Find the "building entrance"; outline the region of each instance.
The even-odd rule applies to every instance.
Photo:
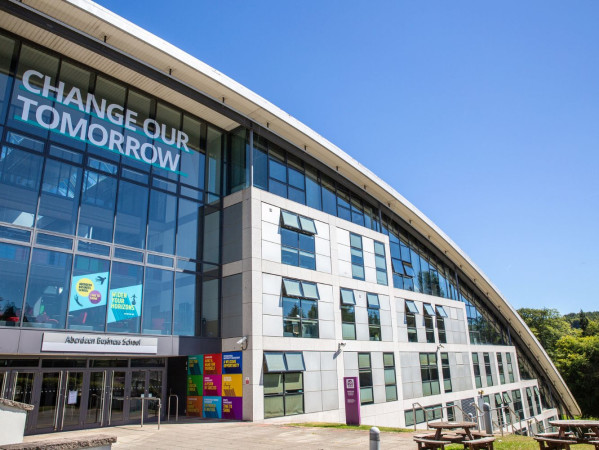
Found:
[[[143,414],[144,422],[155,420],[160,412],[157,401],[145,401],[142,408],[141,397],[164,398],[166,377],[166,369],[162,367],[149,368],[145,367],[131,367],[128,361],[119,361],[124,367],[93,368],[104,362],[91,360],[88,367],[52,368],[37,368],[17,367],[0,369],[0,397],[35,405],[34,409],[28,413],[25,433],[32,434],[86,428],[91,428],[139,422]]]

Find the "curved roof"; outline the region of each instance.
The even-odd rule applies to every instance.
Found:
[[[528,352],[571,414],[580,415],[580,408],[544,349],[514,309],[491,281],[453,241],[427,217],[386,182],[342,150],[298,120],[250,90],[194,57],[99,5],[88,0],[65,0],[49,2],[45,0],[11,0],[0,7],[12,15],[0,14],[0,25],[6,29],[111,75],[185,109],[226,130],[237,128],[241,118],[253,126],[266,129],[314,157],[331,168],[394,212],[447,256],[486,296],[483,300],[506,320],[519,341],[523,350]],[[112,58],[92,50],[93,44],[100,45],[157,75],[152,77]],[[208,107],[206,101],[202,102],[183,92],[196,92],[211,101],[212,107]],[[184,87],[184,91],[159,82],[161,78]],[[88,46],[78,44],[79,38],[91,42]],[[31,20],[34,15],[38,17],[34,25]]]

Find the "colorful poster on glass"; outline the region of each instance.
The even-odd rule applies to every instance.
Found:
[[[221,397],[203,397],[203,417],[208,418],[222,418],[222,414]]]
[[[110,290],[110,302],[108,312],[108,323],[117,322],[138,317],[140,317],[142,298],[142,284],[138,285],[118,288]]]
[[[233,397],[242,397],[242,386],[243,388],[242,374],[229,374],[227,375],[222,375],[222,396]]]
[[[105,306],[107,301],[108,285],[109,272],[101,272],[75,276],[74,275],[71,286],[71,294],[69,304],[69,312],[77,311],[96,307]]]
[[[204,354],[204,375],[212,375],[221,374],[222,354],[219,353],[215,354]]]
[[[242,397],[222,397],[222,418],[232,420],[242,420],[243,416],[242,405]]]
[[[222,354],[222,374],[242,374],[242,352],[229,352]]]
[[[204,375],[203,380],[203,396],[221,396],[221,375]]]

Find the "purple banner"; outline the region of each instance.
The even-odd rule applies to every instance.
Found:
[[[243,415],[242,406],[242,397],[222,397],[222,418],[232,420],[242,420]]]
[[[361,421],[360,412],[360,403],[359,388],[358,377],[344,377],[345,408],[346,418],[346,425],[360,425]]]

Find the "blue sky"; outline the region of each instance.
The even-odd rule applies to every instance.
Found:
[[[99,0],[100,4],[177,46],[243,84],[322,134],[393,186],[445,231],[477,264],[515,307],[551,307],[563,313],[599,309],[599,144],[599,2],[590,0],[564,1],[335,1],[153,1]]]

